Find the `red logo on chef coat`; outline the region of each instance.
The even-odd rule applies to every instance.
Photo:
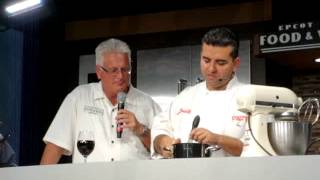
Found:
[[[179,115],[181,113],[185,113],[190,114],[191,113],[191,109],[186,109],[180,108],[179,112],[176,114]]]
[[[232,116],[232,122],[233,122],[237,125],[235,126],[242,127],[245,125],[245,124],[248,118],[248,116],[244,115],[236,115]]]
[[[235,121],[246,121],[248,118],[248,116],[244,115],[241,115],[237,116],[232,116],[232,120]]]

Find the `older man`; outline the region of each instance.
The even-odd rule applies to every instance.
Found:
[[[131,61],[131,52],[128,45],[124,42],[116,39],[110,39],[99,44],[96,50],[96,73],[101,82],[81,85],[76,88],[66,97],[52,123],[43,139],[46,145],[40,164],[48,164],[57,163],[62,155],[73,155],[73,162],[83,162],[83,158],[77,149],[77,141],[79,132],[83,130],[88,131],[92,131],[94,135],[94,147],[93,151],[87,158],[88,162],[105,161],[116,161],[136,159],[148,159],[150,156],[148,151],[150,147],[150,129],[153,117],[160,112],[160,107],[149,96],[130,85]],[[118,109],[118,101],[117,96],[121,92],[127,93],[125,101],[125,109]],[[117,137],[117,126],[124,129],[121,138]]]

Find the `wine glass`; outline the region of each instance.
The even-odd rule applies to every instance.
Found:
[[[78,135],[77,144],[78,151],[81,153],[84,158],[84,163],[87,163],[87,158],[89,155],[93,150],[95,145],[94,136],[94,132],[89,130],[81,130]]]

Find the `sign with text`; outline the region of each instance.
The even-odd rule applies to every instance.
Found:
[[[259,45],[260,53],[267,53],[284,51],[299,50],[303,49],[320,48],[320,29],[319,22],[302,22],[300,23],[282,24],[278,26],[278,31],[270,33],[262,34],[259,35]]]

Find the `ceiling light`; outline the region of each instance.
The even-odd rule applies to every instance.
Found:
[[[316,58],[314,61],[318,63],[320,63],[320,58]]]
[[[19,2],[18,2],[9,6],[8,5],[5,9],[9,14],[11,16],[17,15],[34,9],[42,6],[41,1],[42,0],[27,0]]]

